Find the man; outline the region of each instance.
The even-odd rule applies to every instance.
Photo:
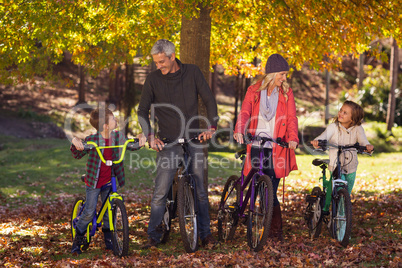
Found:
[[[173,142],[182,137],[188,137],[192,134],[199,133],[199,139],[205,141],[211,138],[215,131],[218,118],[216,101],[201,71],[196,65],[188,64],[182,64],[175,56],[175,47],[173,43],[162,38],[156,42],[151,50],[151,54],[158,70],[150,73],[145,81],[138,110],[138,115],[142,129],[147,136],[150,147],[157,151],[157,172],[155,182],[155,187],[151,204],[151,213],[148,228],[148,241],[142,248],[148,248],[160,244],[161,234],[157,227],[162,222],[167,196],[177,169],[177,159],[183,155],[181,145],[164,146],[163,138]],[[217,243],[211,234],[208,206],[208,193],[204,186],[203,180],[204,176],[204,157],[202,148],[198,146],[190,146],[191,170],[196,180],[197,186],[199,235],[203,246]],[[201,118],[198,114],[198,95],[202,98],[207,110],[207,118]],[[151,116],[157,117],[159,130],[157,138],[151,126],[149,117],[151,109]],[[199,119],[205,120],[209,128],[203,132],[199,130]]]

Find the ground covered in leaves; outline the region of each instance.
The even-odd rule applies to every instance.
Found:
[[[146,241],[146,231],[150,208],[149,203],[150,197],[141,197],[142,203],[137,202],[138,196],[131,193],[125,194],[130,226],[130,254],[123,258],[115,258],[112,253],[105,251],[101,232],[96,234],[89,249],[78,257],[70,255],[71,241],[69,217],[71,210],[71,196],[45,203],[39,202],[14,209],[7,209],[0,211],[0,266],[5,267],[202,267],[345,267],[367,266],[382,267],[401,267],[402,260],[401,223],[401,192],[397,190],[388,194],[380,194],[358,193],[353,196],[353,232],[350,245],[346,248],[341,247],[335,240],[331,239],[327,229],[323,230],[322,235],[316,240],[309,239],[303,217],[305,193],[286,193],[283,207],[284,235],[285,241],[281,243],[270,241],[263,250],[257,253],[250,251],[247,245],[245,226],[238,227],[234,242],[226,244],[220,244],[214,249],[201,248],[197,253],[186,254],[181,244],[176,222],[169,243],[149,250],[141,250],[139,246]],[[210,186],[210,192],[212,228],[214,236],[217,236],[217,222],[216,212],[219,198],[218,193],[222,190],[220,186]]]

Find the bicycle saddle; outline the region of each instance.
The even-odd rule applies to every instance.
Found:
[[[320,165],[324,164],[328,165],[330,161],[328,160],[330,159],[314,159],[312,162],[313,165],[316,166],[322,166]]]

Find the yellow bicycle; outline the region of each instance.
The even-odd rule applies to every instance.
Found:
[[[127,214],[123,198],[117,192],[116,178],[112,170],[111,184],[112,186],[105,201],[98,212],[94,214],[92,221],[87,228],[85,244],[81,246],[81,250],[86,250],[89,246],[91,241],[91,237],[95,235],[97,228],[102,226],[104,213],[108,213],[110,230],[113,235],[112,243],[113,245],[113,253],[117,256],[121,257],[128,254],[129,246],[129,228]],[[102,162],[108,166],[112,166],[122,162],[127,148],[132,149],[139,149],[140,147],[137,139],[128,139],[123,145],[111,146],[98,146],[95,142],[89,141],[84,143],[84,150],[96,150]],[[80,197],[75,200],[73,207],[71,218],[71,230],[73,241],[76,234],[76,224],[85,207],[85,198]],[[109,160],[105,160],[102,154],[101,150],[107,148],[122,148],[121,158],[115,161]],[[84,175],[81,179],[84,181]]]

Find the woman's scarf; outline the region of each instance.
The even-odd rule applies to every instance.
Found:
[[[276,114],[277,107],[278,103],[279,92],[277,87],[276,86],[269,97],[267,94],[267,89],[262,90],[261,92],[260,99],[261,97],[260,106],[260,112],[266,121],[270,121]]]

